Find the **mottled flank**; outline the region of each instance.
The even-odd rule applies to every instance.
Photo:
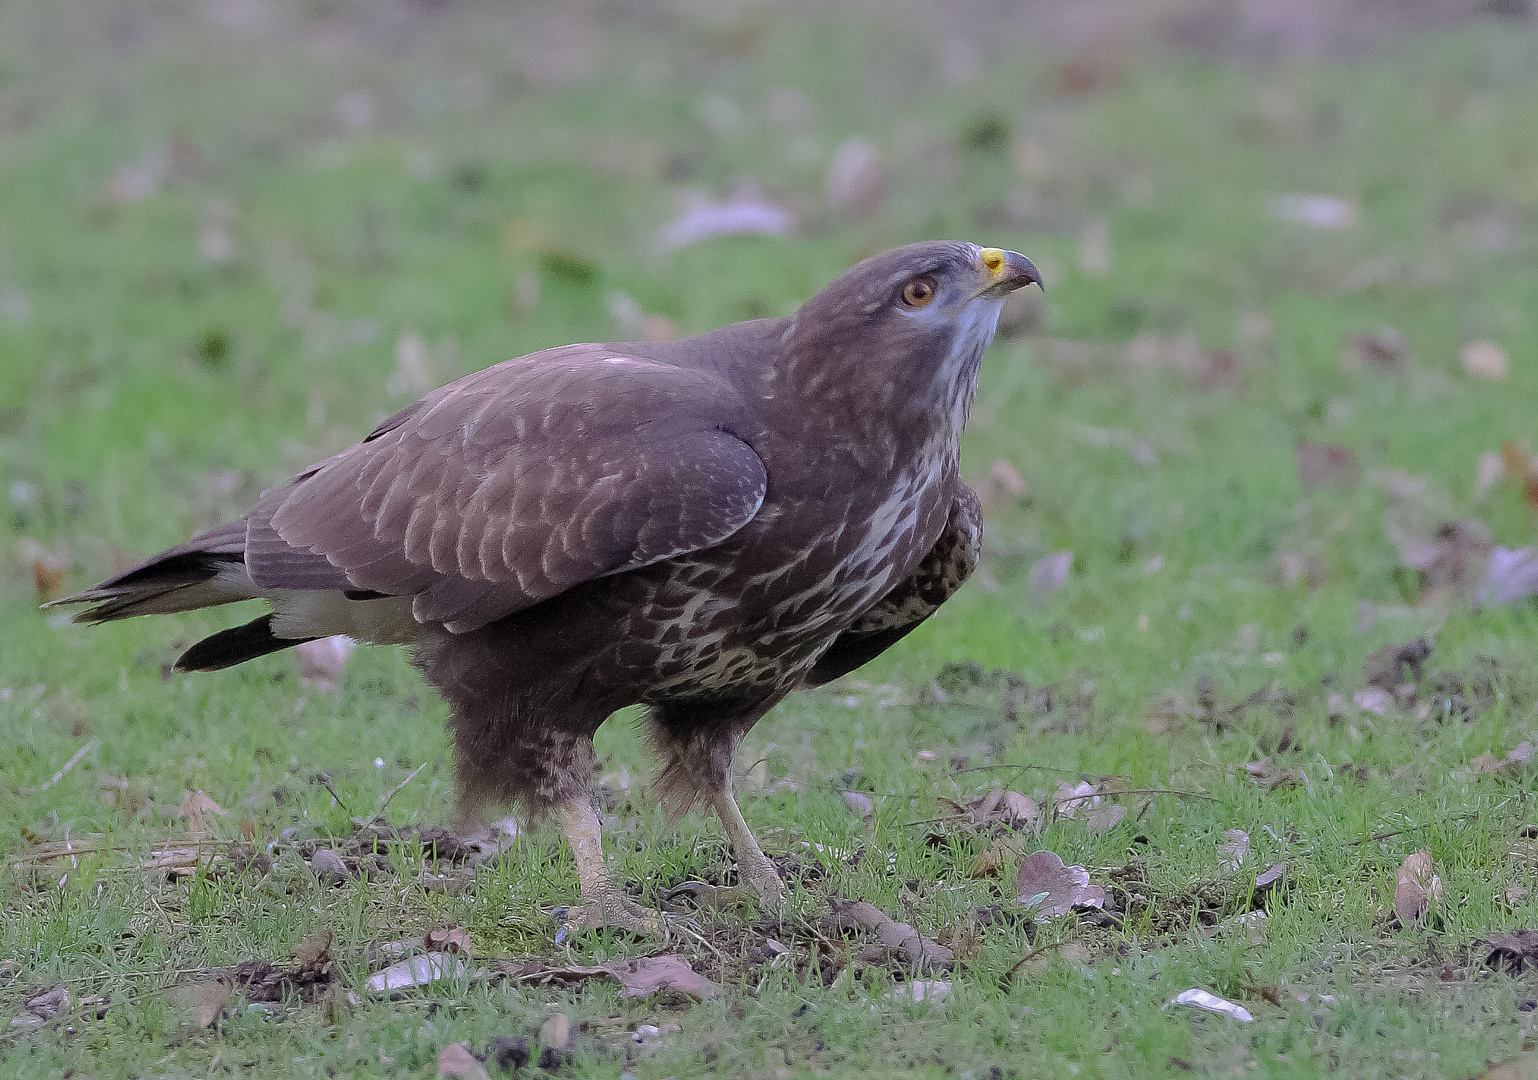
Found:
[[[221,668],[315,636],[344,633],[370,642],[408,644],[424,676],[449,700],[463,813],[510,801],[588,829],[576,807],[590,799],[593,733],[615,709],[643,702],[663,769],[657,792],[675,813],[704,800],[721,812],[736,845],[763,861],[729,797],[732,759],[743,733],[792,689],[833,679],[875,656],[931,615],[965,580],[977,562],[982,518],[976,496],[957,479],[959,439],[1005,293],[1039,278],[1023,256],[963,243],[921,243],[874,257],[846,272],[789,318],[756,320],[679,342],[567,346],[500,363],[426,395],[353,446],[263,497],[247,515],[68,600],[95,604],[79,618],[96,621],[265,597],[274,614],[192,647],[181,667]],[[646,918],[623,914],[584,835],[584,923]]]

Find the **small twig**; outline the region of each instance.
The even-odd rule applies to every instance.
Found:
[[[1013,770],[1015,771],[1034,770],[1080,776],[1084,775],[1081,770],[1061,768],[1034,764],[998,764],[990,765],[975,766],[957,770],[953,770],[953,774],[958,775],[968,773],[988,771]]]
[[[1043,954],[1060,948],[1067,942],[1059,942],[1044,946],[1033,950],[1025,955],[1011,967],[1004,977],[1005,982],[1011,979],[1025,964]]]
[[[1478,816],[1479,811],[1472,811],[1434,822],[1429,822],[1381,832],[1368,837],[1344,843],[1342,847],[1352,847],[1385,839],[1437,825],[1468,820]]]
[[[24,789],[22,793],[28,795],[40,793],[51,788],[60,782],[64,776],[72,770],[96,745],[96,739],[91,739],[78,750],[65,764],[46,781],[37,787]]]
[[[351,813],[346,804],[337,794],[333,787],[329,777],[323,773],[318,773],[316,778],[321,784],[331,795],[334,800],[344,811],[350,817]]]
[[[385,810],[396,795],[405,787],[424,769],[428,763],[424,762],[411,772],[407,777],[388,792],[371,820],[378,821],[383,817]]]
[[[1213,796],[1204,793],[1179,789],[1122,789],[1075,795],[1049,803],[1047,808],[1064,805],[1087,803],[1093,798],[1110,799],[1123,795],[1174,795],[1180,797],[1202,799],[1215,802],[1221,801]],[[906,822],[902,827],[909,827],[972,820],[972,814],[958,814]]]
[[[712,944],[702,935],[695,931],[678,919],[668,922],[668,930],[679,930],[693,939],[717,956],[723,965],[727,965],[727,958]]]

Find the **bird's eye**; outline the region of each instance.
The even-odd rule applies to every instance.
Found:
[[[927,305],[934,299],[936,292],[935,284],[931,278],[926,276],[913,279],[904,286],[902,293],[902,301],[908,308],[921,308]]]

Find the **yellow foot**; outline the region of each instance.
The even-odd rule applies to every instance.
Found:
[[[737,906],[757,906],[768,912],[776,911],[783,905],[786,895],[784,883],[770,863],[766,859],[762,866],[755,868],[739,868],[739,883],[732,886],[715,886],[700,882],[685,882],[670,890],[664,897],[665,902],[685,897],[700,908],[721,909]]]
[[[556,943],[561,944],[578,934],[597,929],[623,930],[638,936],[667,937],[667,918],[662,912],[639,905],[617,892],[609,892],[599,897],[586,899],[575,907],[555,909],[553,914],[560,923],[556,936]]]

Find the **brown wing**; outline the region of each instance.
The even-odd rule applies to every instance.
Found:
[[[975,569],[981,552],[982,510],[979,498],[971,488],[959,480],[945,529],[933,548],[913,573],[906,577],[835,639],[802,682],[802,688],[819,686],[860,667],[914,630],[959,589]]]
[[[752,519],[764,498],[768,477],[753,449],[722,429],[734,410],[733,391],[708,374],[629,357],[601,346],[579,344],[509,361],[439,389],[381,425],[367,440],[301,474],[291,486],[265,498],[249,519],[246,567],[259,587],[335,588],[338,571],[349,588],[412,597],[417,620],[442,622],[455,632],[468,631],[597,577],[640,567],[719,543]]]

